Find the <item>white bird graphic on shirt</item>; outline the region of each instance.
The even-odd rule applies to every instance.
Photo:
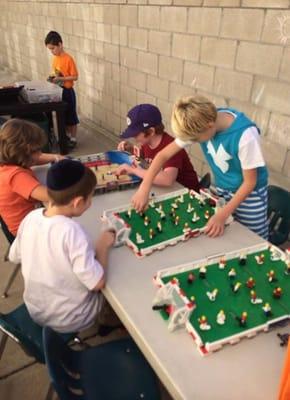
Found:
[[[213,160],[217,167],[219,167],[223,173],[227,172],[229,168],[229,164],[228,161],[233,158],[232,157],[231,155],[227,153],[222,144],[220,144],[216,152],[211,141],[209,141],[207,145],[207,149],[209,154],[212,156]]]

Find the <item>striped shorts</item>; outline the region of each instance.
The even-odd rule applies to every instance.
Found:
[[[267,186],[258,189],[253,191],[239,206],[234,212],[233,217],[239,222],[247,227],[258,235],[267,240],[268,238],[269,232],[267,212],[268,204],[268,190]],[[221,188],[217,188],[217,192],[219,196],[224,198],[228,202],[233,197],[235,193]]]

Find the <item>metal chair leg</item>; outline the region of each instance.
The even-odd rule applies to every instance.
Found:
[[[14,268],[14,269],[9,278],[6,287],[4,289],[2,296],[2,298],[6,298],[8,295],[8,291],[10,288],[18,273],[20,269],[21,265],[19,264],[17,264]]]
[[[4,255],[4,260],[6,263],[9,259],[8,256],[9,254],[10,246],[9,246],[6,251]]]
[[[8,337],[8,335],[1,331],[0,332],[0,359],[1,361],[2,355],[3,353],[5,348]]]
[[[53,387],[51,383],[49,383],[49,386],[45,400],[51,400],[53,399],[54,391]]]

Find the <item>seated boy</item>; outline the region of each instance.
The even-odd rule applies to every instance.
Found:
[[[161,114],[159,110],[156,106],[149,104],[141,104],[134,107],[128,112],[127,119],[128,128],[120,135],[123,139],[134,138],[137,144],[141,146],[140,151],[140,155],[149,165],[157,154],[170,143],[174,141],[172,137],[164,131],[164,127]],[[182,150],[164,164],[163,168],[154,179],[154,184],[160,186],[171,186],[176,181],[188,188],[198,191],[200,187],[196,173],[185,150]],[[133,164],[133,165],[122,164],[116,172],[118,174],[133,174],[143,179],[147,171]],[[123,141],[118,145],[118,150],[133,152],[133,147],[130,143]]]
[[[107,265],[108,253],[114,242],[114,233],[107,231],[102,233],[97,241],[95,248],[77,221],[71,218],[81,216],[90,206],[93,193],[96,183],[96,178],[92,171],[79,162],[65,159],[53,165],[48,171],[47,182],[49,201],[47,209],[41,208],[33,211],[27,215],[21,223],[15,240],[11,247],[9,258],[13,263],[21,262],[24,281],[24,301],[33,320],[42,326],[47,325],[59,332],[75,332],[85,329],[94,323],[102,304],[102,297],[99,291],[105,284],[105,269]]]

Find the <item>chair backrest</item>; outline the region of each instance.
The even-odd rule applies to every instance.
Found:
[[[24,303],[10,313],[6,314],[0,314],[0,330],[6,334],[17,343],[19,344],[27,355],[34,357],[37,361],[41,363],[45,363],[42,338],[42,328],[32,320]]]
[[[286,190],[282,188],[275,186],[269,186],[268,191],[268,207],[269,229],[269,241],[275,245],[279,245],[283,243],[287,240],[289,234],[290,228],[290,193]]]
[[[85,400],[82,387],[82,384],[77,366],[77,362],[75,362],[74,355],[75,352],[66,345],[61,336],[48,327],[44,327],[43,332],[43,339],[45,359],[51,380],[54,388],[61,400]]]

